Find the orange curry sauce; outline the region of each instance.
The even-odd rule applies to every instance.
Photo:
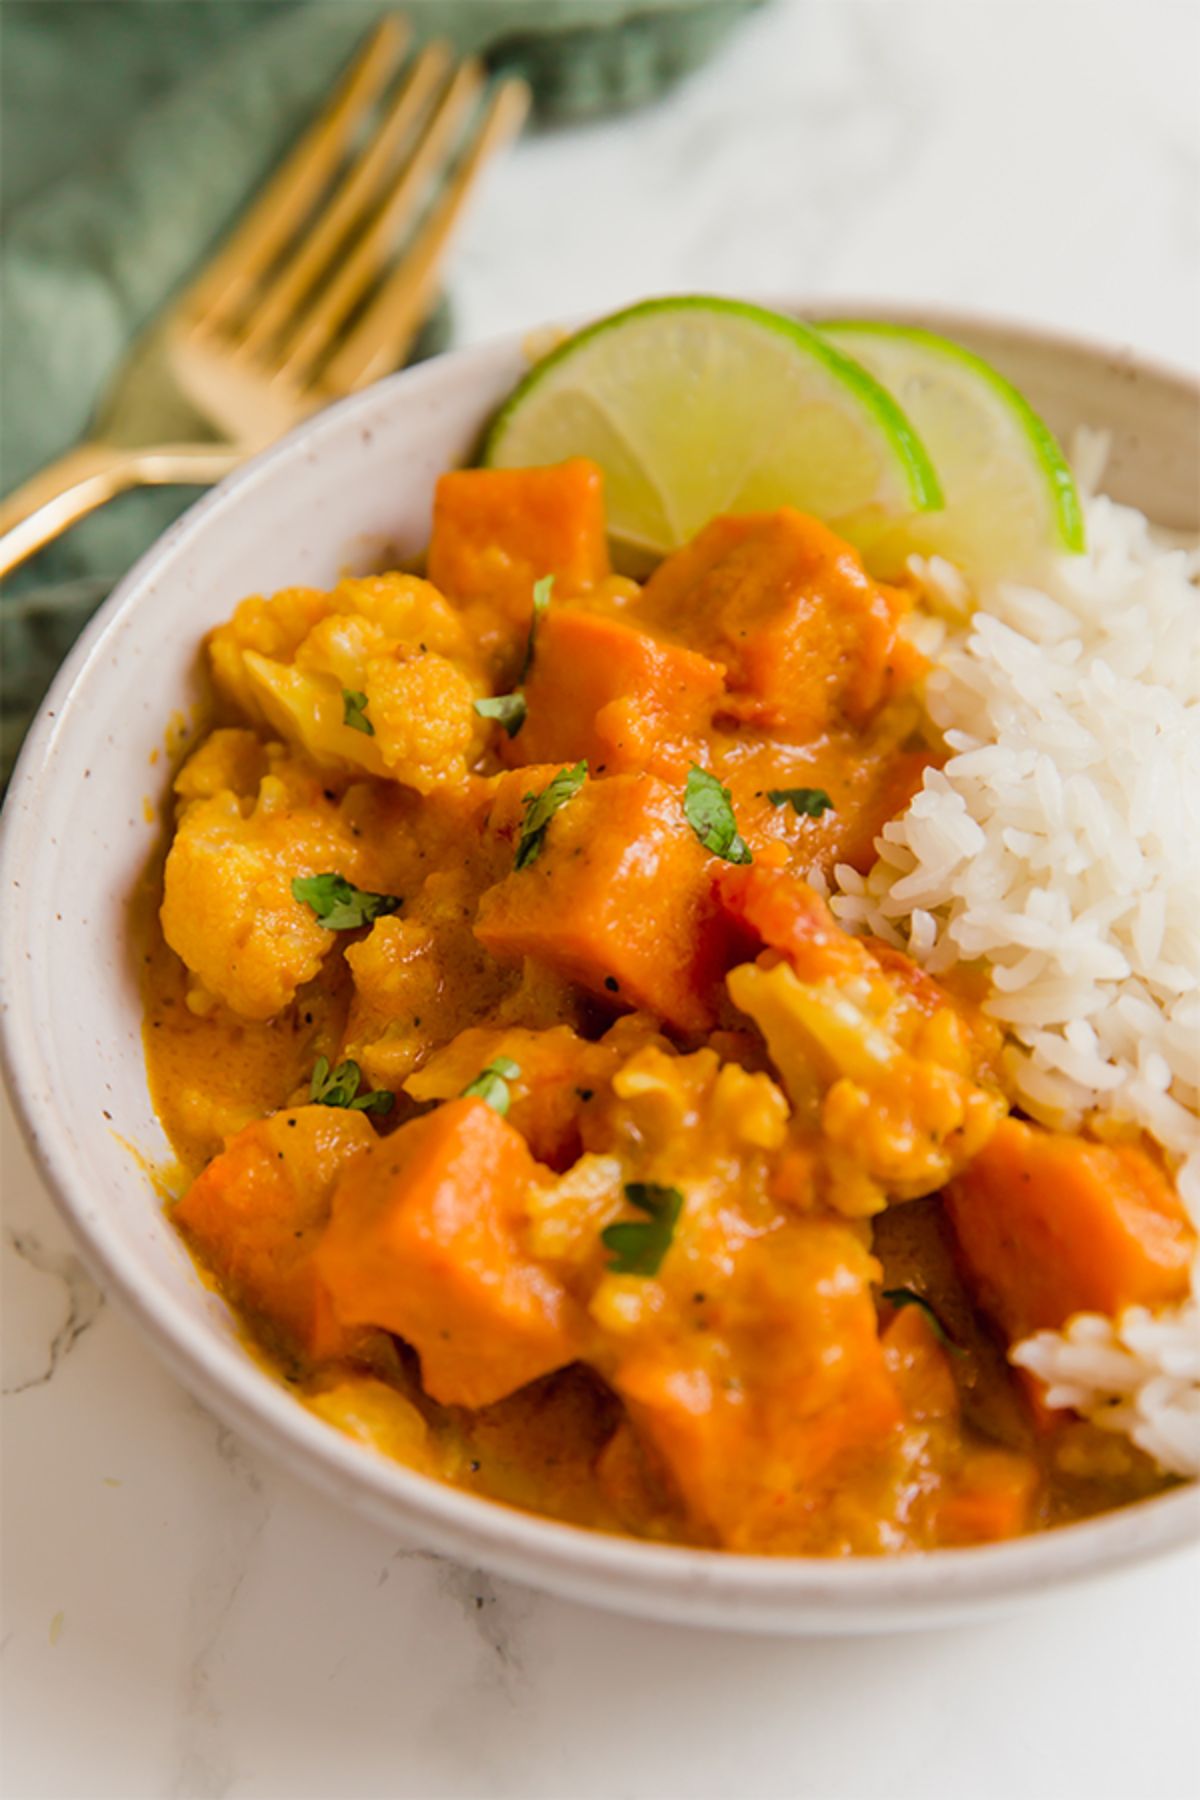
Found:
[[[173,1210],[186,1242],[302,1402],[377,1449],[471,1491],[602,1529],[751,1553],[878,1553],[998,1540],[1116,1504],[1164,1484],[1127,1443],[1040,1407],[1004,1361],[1011,1340],[1077,1312],[1181,1295],[1192,1239],[1168,1180],[1147,1148],[1056,1136],[1009,1113],[997,1031],[964,993],[946,990],[891,947],[845,935],[805,876],[844,861],[866,870],[875,836],[917,788],[927,764],[905,594],[872,581],[852,548],[798,512],[716,520],[639,586],[609,571],[600,471],[578,460],[540,470],[452,472],[439,483],[426,581],[398,573],[246,600],[207,645],[220,721],[175,779],[176,819],[146,958],[146,1047],[155,1103],[192,1183]]]

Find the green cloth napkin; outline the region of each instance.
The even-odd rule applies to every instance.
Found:
[[[8,491],[85,434],[94,409],[131,339],[203,258],[321,102],[337,70],[385,6],[378,0],[164,0],[5,0],[0,7],[0,319],[0,490]],[[400,0],[418,43],[436,35],[532,81],[538,122],[564,123],[644,103],[705,59],[751,0]],[[9,580],[0,607],[0,778],[6,779],[24,731],[63,653],[118,576],[195,495],[176,488],[130,493],[92,516]],[[442,347],[450,332],[445,303],[422,338],[419,354]]]

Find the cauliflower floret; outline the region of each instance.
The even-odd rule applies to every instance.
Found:
[[[587,1077],[589,1097],[580,1129],[586,1153],[566,1173],[531,1197],[531,1243],[608,1329],[617,1313],[628,1321],[644,1300],[652,1309],[664,1303],[659,1284],[610,1272],[598,1232],[627,1209],[628,1184],[657,1184],[685,1196],[674,1234],[679,1254],[663,1278],[686,1310],[695,1291],[709,1288],[741,1239],[777,1224],[778,1210],[767,1194],[772,1157],[785,1143],[789,1112],[786,1098],[769,1076],[723,1062],[709,1048],[681,1056],[656,1033],[646,1015],[631,1015],[592,1047],[597,1071]]]
[[[682,1058],[651,1042],[633,1056],[613,1079],[613,1091],[621,1103],[621,1128],[633,1140],[668,1152],[687,1133],[696,1133],[708,1159],[732,1158],[750,1151],[779,1149],[785,1137],[789,1110],[784,1095],[766,1073],[750,1073],[736,1063],[721,1063],[715,1051],[704,1049]]]
[[[327,767],[393,778],[423,793],[462,779],[483,745],[486,728],[473,705],[488,689],[462,621],[434,587],[419,578],[397,574],[343,580],[330,594],[291,588],[269,600],[247,599],[210,640],[210,656],[216,685],[250,718],[265,723]],[[364,698],[348,705],[347,694]]]
[[[448,780],[461,780],[483,745],[482,723],[473,706],[482,691],[454,663],[432,651],[411,656],[374,656],[367,662],[362,681],[380,752],[389,773],[424,793]]]
[[[231,619],[211,632],[208,642],[210,664],[216,688],[249,720],[263,725],[267,720],[245,666],[244,655],[247,650],[279,662],[290,662],[303,639],[330,610],[331,596],[323,591],[306,588],[287,588],[269,599],[254,595],[240,603]]]
[[[238,728],[222,728],[213,731],[187,760],[175,779],[174,791],[180,803],[210,797],[227,788],[240,797],[254,796],[270,765],[267,746],[255,732]]]
[[[332,611],[359,615],[379,627],[385,636],[457,660],[469,655],[470,640],[459,614],[432,583],[414,576],[395,572],[382,575],[343,579],[332,594]]]
[[[398,1086],[438,1048],[480,1016],[494,1009],[517,979],[512,971],[500,968],[479,946],[471,929],[474,913],[475,887],[470,870],[450,870],[431,874],[402,919],[392,916],[378,919],[367,936],[347,951],[356,989],[346,1030],[345,1053],[359,1062],[374,1085]]]
[[[726,980],[732,1000],[759,1025],[799,1117],[822,1133],[824,1159],[833,1177],[828,1198],[850,1215],[879,1211],[889,1198],[903,1200],[932,1192],[965,1165],[982,1147],[1006,1109],[1002,1097],[982,1080],[967,1027],[947,1003],[929,1018],[879,971],[855,979],[804,981],[783,961],[770,967],[750,963],[734,969]]]
[[[429,1473],[447,1475],[454,1471],[460,1458],[453,1447],[442,1447],[433,1438],[418,1408],[392,1386],[373,1377],[352,1373],[302,1399],[309,1409],[344,1433],[394,1462]]]
[[[189,1001],[202,1012],[214,996],[245,1019],[270,1019],[291,1002],[298,987],[314,978],[336,934],[320,925],[312,909],[292,897],[293,878],[334,871],[361,885],[364,853],[315,773],[288,759],[280,745],[258,746],[268,770],[250,793],[214,783],[223,772],[233,782],[249,777],[252,755],[246,732],[218,732],[186,764],[175,784],[183,805],[165,870],[161,919],[165,939],[199,981]]]

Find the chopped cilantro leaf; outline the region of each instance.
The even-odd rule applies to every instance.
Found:
[[[521,1072],[519,1065],[509,1058],[498,1057],[485,1067],[477,1077],[463,1089],[461,1097],[480,1098],[502,1116],[507,1114],[511,1099],[508,1083],[517,1079]]]
[[[343,722],[349,728],[363,733],[369,736],[374,736],[374,726],[366,714],[368,702],[367,695],[362,691],[343,689]]]
[[[798,787],[794,788],[774,789],[767,790],[767,799],[775,807],[790,804],[797,815],[819,819],[826,810],[834,810],[834,804],[828,793],[819,788]]]
[[[512,692],[474,702],[476,712],[483,717],[496,720],[503,728],[510,739],[516,736],[524,724],[527,714],[527,706],[522,686],[533,662],[538,621],[548,607],[555,578],[551,574],[535,582],[533,590],[533,611],[517,686]]]
[[[533,611],[522,665],[519,676],[519,682],[523,682],[528,674],[533,662],[537,629],[540,618],[549,606],[555,579],[553,575],[548,575],[535,582],[533,589]]]
[[[683,1195],[678,1188],[651,1183],[632,1182],[625,1185],[625,1195],[630,1204],[649,1215],[645,1221],[621,1221],[606,1227],[601,1234],[601,1242],[613,1255],[608,1267],[613,1273],[652,1276],[657,1274],[672,1242],[675,1228],[683,1206]]]
[[[540,793],[525,794],[526,809],[519,836],[514,866],[519,871],[531,864],[541,852],[550,820],[579,792],[588,774],[587,762],[583,759],[572,768],[561,770]]]
[[[362,891],[336,872],[327,872],[312,876],[294,878],[291,884],[291,893],[296,900],[309,906],[321,924],[332,930],[356,929],[383,915],[394,913],[403,904],[400,897]]]
[[[358,1064],[352,1060],[344,1061],[331,1070],[328,1059],[323,1056],[316,1060],[310,1086],[310,1103],[334,1107],[382,1113],[390,1112],[394,1105],[394,1095],[385,1088],[360,1094],[361,1072]]]
[[[749,864],[753,856],[737,829],[729,790],[711,773],[693,764],[687,778],[684,806],[685,815],[702,846],[733,864]]]
[[[525,721],[527,709],[523,691],[518,691],[475,701],[474,709],[482,717],[495,720],[502,726],[509,738],[513,738],[518,733]]]

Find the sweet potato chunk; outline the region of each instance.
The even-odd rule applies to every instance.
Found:
[[[478,939],[498,961],[538,960],[612,1004],[644,1009],[684,1029],[701,1029],[712,1022],[712,989],[716,968],[711,942],[710,858],[685,819],[681,795],[649,775],[624,775],[587,783],[551,821],[540,854],[522,870],[515,870],[482,896],[476,927]],[[517,841],[526,794],[543,791],[556,769],[547,766],[517,771],[500,781],[489,824],[492,830]]]
[[[733,927],[732,951],[736,960],[755,955],[763,947],[782,952],[802,981],[849,980],[872,973],[872,960],[862,943],[838,925],[825,901],[813,888],[786,871],[759,866],[721,868],[713,880],[716,902]]]
[[[562,1288],[523,1252],[519,1239],[524,1200],[536,1167],[519,1133],[482,1100],[459,1098],[406,1125],[378,1145],[374,1154],[351,1165],[334,1194],[332,1219],[315,1257],[343,1326],[376,1325],[402,1336],[419,1353],[425,1390],[442,1404],[486,1406],[574,1358],[570,1305]]]
[[[313,1250],[328,1220],[333,1186],[344,1164],[377,1141],[363,1112],[320,1106],[303,1106],[247,1125],[209,1165],[176,1206],[174,1217],[234,1298],[277,1330],[288,1343],[316,1362],[342,1355],[357,1335],[340,1326],[313,1261]]]
[[[869,1284],[878,1268],[849,1229],[822,1220],[786,1227],[748,1245],[740,1254],[732,1286],[710,1330],[678,1345],[648,1346],[617,1368],[613,1383],[625,1401],[636,1429],[661,1460],[694,1525],[726,1548],[748,1551],[778,1549],[802,1543],[808,1521],[856,1456],[873,1451],[902,1419],[901,1403],[878,1337]]]
[[[797,742],[807,742],[840,725],[865,726],[887,698],[912,679],[921,661],[897,634],[907,604],[903,596],[872,581],[854,550],[818,521],[787,507],[775,513],[736,521],[717,519],[689,546],[667,559],[646,585],[639,617],[726,666],[730,715],[766,729],[786,728]]]
[[[1059,1328],[1077,1311],[1096,1311],[1113,1316],[1131,1304],[1158,1305],[1184,1296],[1195,1237],[1176,1192],[1154,1161],[1138,1147],[1093,1143],[1009,1118],[1002,1122],[979,1154],[946,1190],[946,1203],[967,1277],[980,1303],[1013,1341],[1038,1328]]]
[[[760,527],[768,515],[745,514],[718,516],[685,544],[665,558],[654,572],[646,591],[653,593],[653,613],[676,629],[688,613],[689,597],[716,566]]]
[[[702,731],[724,683],[720,666],[682,647],[659,641],[612,616],[553,606],[538,627],[534,663],[524,686],[528,713],[518,737],[501,748],[510,764],[588,759],[592,770],[613,773],[682,761],[681,745]]]
[[[884,1359],[896,1385],[906,1413],[912,1419],[957,1418],[959,1407],[958,1395],[948,1355],[923,1309],[910,1305],[896,1309],[881,1336]]]
[[[594,463],[579,457],[554,465],[525,469],[468,469],[445,473],[437,483],[428,565],[430,579],[442,593],[457,601],[490,600],[516,624],[529,623],[534,581],[553,574],[561,595],[585,592],[609,573],[602,472]]]
[[[521,1072],[509,1082],[510,1104],[506,1117],[526,1141],[537,1160],[557,1171],[570,1167],[582,1153],[582,1109],[599,1094],[606,1092],[621,1061],[621,1051],[610,1044],[588,1042],[566,1024],[543,1029],[493,1026],[467,1028],[437,1052],[404,1082],[405,1090],[416,1102],[443,1101],[456,1097],[485,1068],[501,1057],[515,1063]]]

